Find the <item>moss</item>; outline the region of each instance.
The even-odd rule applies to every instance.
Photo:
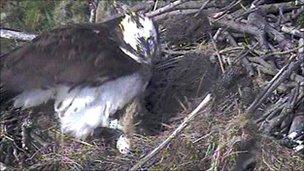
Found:
[[[2,11],[1,15],[3,20],[2,19],[2,24],[8,27],[16,29],[20,29],[25,30],[31,32],[40,32],[52,28],[54,22],[53,19],[52,15],[52,11],[55,5],[55,1],[38,1],[24,0],[22,1],[8,1],[3,3],[1,7]]]
[[[88,5],[86,1],[76,0],[78,1],[65,0],[64,1],[60,1],[56,3],[56,6],[54,10],[54,18],[56,18],[54,25],[57,27],[60,26],[73,23],[84,23],[89,21],[89,10]]]
[[[71,23],[79,23],[88,22],[89,16],[88,2],[80,0],[75,1],[71,0],[64,0],[60,1],[56,0],[49,1],[35,0],[23,0],[21,1],[9,1],[1,3],[1,25],[11,28],[24,30],[30,32],[40,32],[54,28],[63,25]]]

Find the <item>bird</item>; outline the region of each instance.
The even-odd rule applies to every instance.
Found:
[[[84,139],[91,135],[97,127],[103,127],[123,131],[115,144],[120,153],[129,154],[131,150],[130,138],[127,136],[128,132],[122,116],[115,118],[116,112],[143,94],[149,82],[152,75],[152,59],[159,54],[159,42],[157,26],[153,20],[141,13],[130,12],[118,17],[101,23],[77,24],[66,26],[42,33],[30,42],[20,47],[1,57],[1,81],[2,87],[10,96],[13,107],[23,110],[40,106],[52,100],[53,112],[58,119],[61,131],[65,134],[68,134],[80,139]]]

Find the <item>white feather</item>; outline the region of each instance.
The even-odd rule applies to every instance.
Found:
[[[141,63],[142,62],[141,57],[138,56],[132,53],[128,50],[122,47],[119,48],[127,55],[136,61],[136,62]]]
[[[58,113],[61,113],[65,111],[71,104],[73,100],[77,93],[79,93],[80,89],[79,88],[75,88],[71,90],[70,91],[70,87],[61,85],[56,87],[56,95],[54,107],[54,111]]]
[[[64,107],[65,108],[61,107],[62,111],[61,109],[59,112],[63,112],[65,113],[64,116],[69,115],[73,115],[73,114],[83,110],[84,109],[91,103],[93,102],[98,95],[97,88],[83,88],[81,89],[77,87],[78,88],[74,88],[72,91],[68,91],[61,94],[57,94],[61,97],[57,98],[57,96],[55,102],[59,101],[63,102],[60,104],[65,104]]]
[[[123,28],[123,37],[124,41],[130,45],[133,49],[137,49],[138,42],[138,38],[143,37],[143,38],[147,38],[151,37],[151,36],[156,38],[157,36],[156,28],[155,27],[152,20],[147,17],[142,16],[140,17],[139,18],[139,23],[144,27],[139,27],[137,23],[133,21],[132,20],[132,16],[128,15],[126,15],[120,23]]]
[[[38,89],[30,91],[26,91],[15,97],[14,102],[14,107],[20,107],[27,108],[39,105],[46,102],[51,99],[55,99],[54,109],[59,118],[61,125],[61,130],[64,132],[69,133],[78,138],[84,138],[94,131],[97,126],[121,129],[121,126],[110,120],[109,116],[125,106],[128,103],[135,97],[144,90],[147,84],[143,82],[140,73],[136,73],[134,74],[119,78],[115,80],[107,82],[98,87],[78,87],[71,89],[67,86],[58,86],[53,89],[44,90]]]
[[[126,14],[120,24],[122,31],[124,41],[128,44],[136,51],[138,47],[141,43],[138,38],[145,38],[143,39],[153,38],[155,43],[156,41],[157,43],[157,32],[153,22],[150,18],[143,16],[139,16],[138,19],[139,22],[142,27],[140,27],[134,20],[133,22],[132,16]],[[139,57],[133,54],[128,50],[122,47],[119,48],[124,52],[124,53],[128,55],[136,61],[140,63],[146,61],[144,61]],[[150,49],[153,50],[155,49]]]
[[[137,95],[144,90],[146,84],[142,82],[141,76],[137,73],[131,75],[119,78],[115,80],[107,82],[100,86],[95,88],[85,87],[74,97],[71,104],[61,117],[59,117],[61,123],[61,127],[63,132],[67,132],[78,138],[84,138],[90,133],[92,133],[95,128],[99,126],[106,127],[110,127],[110,123],[109,116],[114,113],[132,100]],[[67,94],[67,98],[69,101],[70,96]]]
[[[51,89],[44,90],[40,89],[34,89],[36,90],[26,91],[25,91],[14,98],[14,107],[17,108],[21,107],[25,109],[27,108],[36,106],[46,102],[52,98],[53,98],[55,90]]]

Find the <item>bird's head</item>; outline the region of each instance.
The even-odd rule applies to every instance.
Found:
[[[136,61],[140,63],[151,64],[152,59],[158,52],[158,33],[157,28],[153,21],[149,18],[143,14],[132,13],[130,14],[126,14],[122,20],[120,24],[120,28],[122,33],[123,43],[121,47],[120,47],[123,52],[132,58]]]

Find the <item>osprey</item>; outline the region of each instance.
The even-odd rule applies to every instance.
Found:
[[[125,133],[120,136],[117,142],[117,147],[120,152],[125,154],[129,152],[130,142],[127,136],[128,133],[122,117],[116,119],[113,117],[116,112],[134,99],[140,96],[145,89],[151,77],[151,59],[158,53],[158,32],[152,20],[144,15],[131,13],[103,23],[95,24],[81,24],[53,30],[42,34],[36,38],[30,43],[19,48],[2,57],[1,81],[5,90],[14,95],[12,100],[15,108],[25,109],[38,106],[51,100],[54,100],[54,113],[58,116],[60,123],[62,132],[67,133],[78,138],[85,138],[93,132],[96,127],[106,127],[120,130]]]

